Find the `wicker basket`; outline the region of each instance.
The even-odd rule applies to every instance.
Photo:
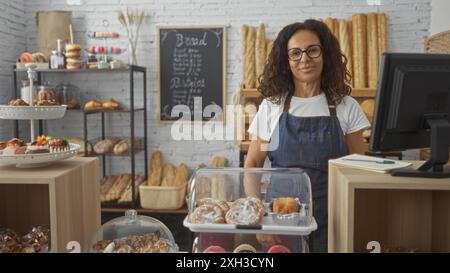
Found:
[[[450,54],[450,31],[446,31],[434,35],[428,38],[425,42],[425,51],[429,53],[445,53]]]
[[[186,192],[186,185],[172,187],[156,186],[146,186],[142,185],[139,187],[140,191],[140,199],[142,208],[151,209],[162,209],[160,210],[169,209],[180,209],[184,204]]]

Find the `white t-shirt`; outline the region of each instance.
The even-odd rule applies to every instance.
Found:
[[[279,105],[271,102],[266,99],[263,100],[255,117],[249,128],[248,132],[254,137],[258,137],[264,140],[269,141],[273,132],[277,126],[280,117],[283,112],[285,97]],[[336,108],[336,114],[343,132],[346,135],[370,127],[370,123],[356,100],[350,96],[346,96]],[[289,113],[295,116],[302,117],[330,116],[326,95],[323,92],[315,97],[303,98],[293,96],[290,104]]]

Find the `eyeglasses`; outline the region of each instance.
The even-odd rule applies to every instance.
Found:
[[[303,53],[306,53],[308,57],[313,59],[316,58],[320,57],[322,53],[322,47],[319,45],[311,45],[306,48],[306,50],[303,50],[299,48],[292,48],[288,50],[288,57],[290,61],[300,61],[303,55]]]

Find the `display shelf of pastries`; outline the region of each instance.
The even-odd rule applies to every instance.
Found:
[[[306,236],[317,229],[317,224],[312,214],[312,198],[310,180],[307,174],[302,169],[253,169],[235,168],[213,169],[203,168],[196,171],[192,178],[190,189],[190,199],[188,204],[189,214],[182,223],[193,232],[235,233],[246,234],[272,234]],[[264,193],[260,189],[268,181],[273,185],[283,182],[283,186],[292,185],[293,189],[285,189],[286,195],[280,195],[276,190]]]

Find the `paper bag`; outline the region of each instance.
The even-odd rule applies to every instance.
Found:
[[[63,42],[67,42],[70,40],[70,36],[69,25],[72,24],[72,12],[68,11],[39,11],[36,15],[37,31],[37,35],[38,51],[46,55],[47,57],[51,55],[51,50],[56,50],[57,46],[57,39],[61,39]]]

